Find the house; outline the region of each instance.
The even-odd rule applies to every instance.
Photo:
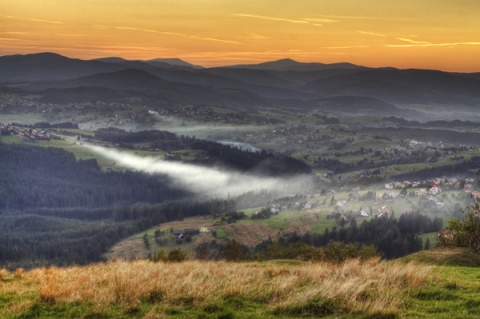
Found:
[[[174,230],[172,233],[173,236],[177,238],[181,238],[180,239],[184,237],[184,231],[182,230]]]
[[[430,194],[435,196],[439,194],[442,191],[440,187],[435,186],[435,187],[430,188],[429,193]]]
[[[345,206],[347,203],[347,201],[342,199],[343,200],[337,200],[336,203],[336,207],[341,208],[345,207]]]
[[[473,188],[472,184],[465,184],[464,187],[464,191],[467,193],[471,193],[473,192]]]
[[[394,189],[394,184],[392,183],[386,183],[384,186],[384,188],[390,190]]]
[[[210,232],[209,228],[204,225],[201,225],[199,229],[200,233],[203,234],[208,233]]]
[[[412,187],[413,183],[409,181],[404,181],[402,184],[402,188],[408,188]]]
[[[480,192],[478,191],[473,191],[471,194],[473,199],[478,200],[480,200]]]
[[[441,184],[439,182],[435,181],[433,181],[430,186],[432,187],[430,188],[440,188],[441,186]]]
[[[415,189],[414,195],[418,197],[421,197],[425,195],[426,194],[426,190],[424,189],[417,189],[416,191]]]
[[[271,207],[270,210],[271,214],[274,215],[278,215],[280,211],[280,209],[276,207]]]
[[[370,207],[362,207],[360,211],[360,216],[364,217],[368,217],[370,215],[371,211]]]
[[[398,193],[394,191],[390,191],[392,192],[386,192],[383,196],[384,198],[389,199],[394,199],[398,197]]]
[[[378,217],[384,216],[388,215],[391,211],[389,207],[387,206],[382,206],[382,207],[378,209]]]
[[[312,208],[312,204],[308,203],[307,202],[304,206],[304,209],[311,209]]]

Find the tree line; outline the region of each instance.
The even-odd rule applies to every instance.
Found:
[[[303,234],[293,233],[284,234],[275,240],[269,238],[252,249],[233,241],[225,243],[214,240],[200,244],[196,249],[196,258],[205,259],[250,260],[281,259],[296,259],[332,261],[337,262],[342,261],[346,258],[370,258],[374,256],[380,256],[387,259],[398,258],[429,247],[429,242],[423,243],[419,235],[424,233],[439,232],[443,226],[443,221],[439,218],[430,218],[416,212],[403,213],[398,219],[393,215],[375,218],[369,221],[363,221],[359,226],[353,219],[348,227],[333,228],[331,231],[327,229],[323,234],[316,234],[309,232]]]

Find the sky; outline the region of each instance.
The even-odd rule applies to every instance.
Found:
[[[289,58],[302,62],[320,62],[325,63],[348,62],[371,67],[385,67],[433,69],[463,72],[480,72],[480,0],[474,0],[303,0],[42,0],[0,0],[0,55],[23,54],[42,52],[55,52],[66,56],[83,59],[117,56],[129,59],[180,58],[191,63],[208,67],[238,64],[247,64]]]

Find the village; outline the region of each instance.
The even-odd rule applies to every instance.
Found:
[[[4,125],[0,133],[2,135],[13,135],[11,136],[17,135],[21,137],[24,142],[31,142],[33,143],[37,141],[48,141],[54,138],[53,132],[50,130],[37,129],[33,128],[29,128],[21,130],[13,126],[9,125]]]

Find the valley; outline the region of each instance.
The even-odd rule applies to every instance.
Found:
[[[6,318],[40,317],[199,318],[290,318],[322,316],[329,318],[380,318],[449,317],[460,308],[467,319],[479,314],[473,295],[478,253],[464,247],[453,247],[450,232],[476,205],[480,196],[480,135],[478,111],[480,81],[475,74],[452,74],[423,70],[372,69],[348,64],[305,64],[286,59],[264,64],[215,68],[171,65],[166,62],[131,61],[115,59],[79,60],[48,53],[0,58],[0,65],[17,58],[18,69],[0,73],[0,228],[0,315]],[[22,65],[33,65],[39,70],[34,77]],[[72,274],[90,285],[64,280]],[[327,278],[344,278],[339,289]]]
[[[0,21],[0,319],[128,319],[293,319],[304,318],[349,319],[472,319],[480,317],[480,11],[479,1],[271,1],[161,1],[131,0],[113,1],[1,0]]]

